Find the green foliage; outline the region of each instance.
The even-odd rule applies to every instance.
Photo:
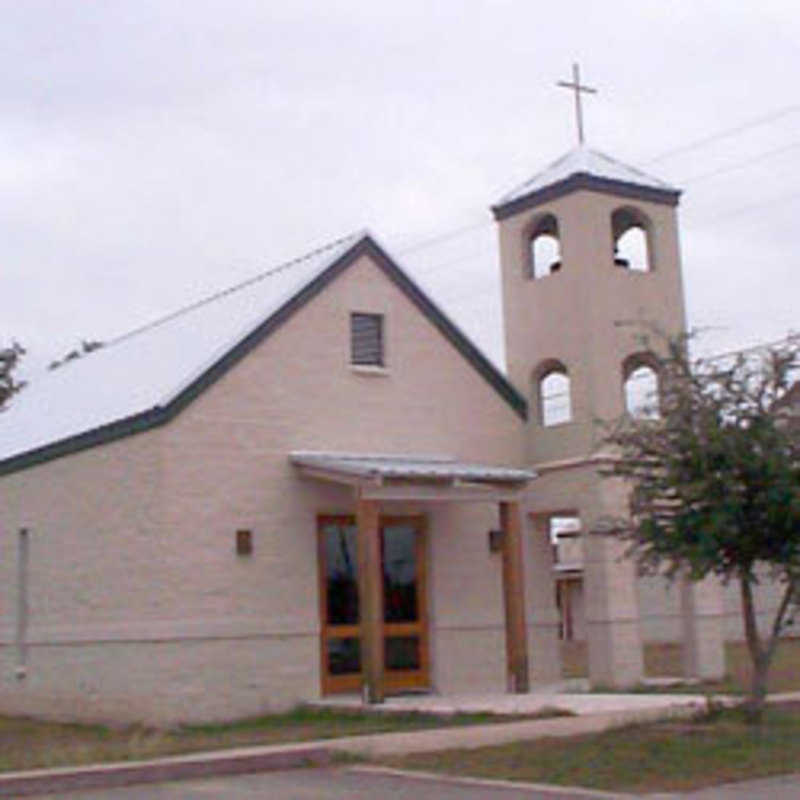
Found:
[[[766,563],[777,570],[778,578],[793,579],[800,569],[800,433],[798,408],[787,402],[793,372],[800,366],[800,342],[793,339],[764,351],[721,359],[689,359],[686,337],[667,342],[666,355],[653,354],[658,365],[660,402],[657,416],[624,417],[606,431],[605,443],[612,445],[618,456],[606,473],[631,482],[631,517],[623,526],[644,569],[673,572],[687,568],[696,579],[713,572],[728,580],[735,577],[757,583],[756,566]]]
[[[800,403],[793,380],[800,365],[800,340],[793,337],[776,346],[722,358],[690,359],[688,337],[658,341],[655,348],[647,336],[644,343],[658,367],[659,397],[657,412],[632,418],[629,414],[606,428],[604,442],[613,449],[614,458],[604,473],[630,484],[630,518],[618,521],[618,526],[631,543],[631,550],[644,572],[683,573],[697,580],[714,573],[724,581],[737,580],[741,587],[745,629],[757,675],[755,681],[764,679],[778,636],[790,619],[790,610],[800,597]],[[785,590],[769,636],[762,642],[755,624],[752,589],[766,570]]]
[[[25,381],[17,381],[14,376],[14,371],[18,365],[20,357],[25,354],[24,348],[14,340],[10,346],[0,349],[0,411],[4,407],[11,396],[21,390],[25,385]]]
[[[80,348],[76,348],[68,352],[63,358],[52,361],[47,368],[53,370],[58,368],[74,360],[82,357],[100,348],[105,344],[101,341],[95,340],[82,340]]]

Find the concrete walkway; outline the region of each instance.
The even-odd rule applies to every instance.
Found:
[[[489,713],[507,715],[530,715],[552,711],[559,711],[579,716],[602,714],[660,711],[668,713],[675,708],[701,708],[706,701],[704,696],[696,694],[637,694],[573,692],[564,692],[553,689],[521,694],[466,694],[443,696],[425,694],[390,697],[382,704],[370,709],[384,713],[417,712],[448,715],[459,713]],[[365,706],[357,695],[340,695],[314,703],[315,707],[349,710],[364,710]]]
[[[302,766],[328,764],[338,754],[370,757],[483,746],[544,737],[565,737],[598,732],[628,724],[670,717],[689,717],[706,702],[698,695],[551,694],[538,692],[525,695],[468,695],[446,698],[428,696],[393,698],[381,707],[380,713],[394,713],[411,710],[445,713],[460,711],[492,711],[496,713],[534,713],[548,707],[568,710],[577,715],[542,719],[358,736],[285,745],[241,748],[141,761],[0,774],[0,797],[19,797],[94,788],[118,787],[142,783],[160,783],[173,780],[251,773]],[[770,697],[772,701],[800,700],[800,692]],[[324,705],[346,707],[345,698]]]

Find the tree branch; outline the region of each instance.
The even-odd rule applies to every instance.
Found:
[[[798,588],[797,580],[789,578],[787,587],[773,621],[769,640],[767,645],[766,656],[767,660],[771,659],[778,641],[784,617]]]

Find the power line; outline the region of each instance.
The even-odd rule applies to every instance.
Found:
[[[734,171],[746,168],[754,164],[759,163],[772,157],[800,148],[800,142],[794,142],[788,145],[763,152],[747,159],[743,159],[728,166],[713,170],[708,172],[693,176],[680,182],[685,185],[701,181]]]
[[[712,225],[720,221],[724,221],[731,218],[780,203],[784,203],[800,197],[800,191],[794,191],[762,202],[745,205],[724,213],[714,215],[703,223],[705,226]]]
[[[793,113],[800,112],[800,105],[792,105],[756,118],[734,127],[723,130],[704,138],[662,153],[641,163],[645,165],[655,163],[676,155],[706,146],[722,139],[732,137],[755,127],[762,126]],[[800,148],[800,142],[795,142],[788,145],[763,152],[749,158],[739,160],[719,169],[693,176],[678,183],[689,184],[706,180],[730,172],[742,169],[754,164],[783,153]],[[398,255],[405,255],[432,247],[442,242],[450,240],[477,229],[492,225],[492,221],[485,221],[455,228],[426,238],[413,245],[398,251]],[[746,207],[743,211],[762,205],[762,203]],[[738,210],[730,215],[742,213]],[[780,202],[780,199],[771,202]]]
[[[263,271],[244,281],[214,293],[107,341],[107,345],[115,344],[165,323],[173,319],[308,260],[354,239],[354,234],[338,239],[308,253]],[[800,105],[791,105],[750,120],[743,123],[662,153],[642,163],[649,165],[676,155],[706,146],[722,139],[732,137],[752,128],[768,124],[788,115],[800,111]],[[491,226],[493,221],[488,220],[465,225],[430,236],[398,251],[398,255],[406,255],[430,248],[473,231]],[[793,143],[781,148],[777,148],[717,170],[689,178],[686,182],[698,181],[748,166],[778,154],[800,147],[800,143]],[[473,259],[482,253],[478,251],[440,264],[428,269],[413,271],[418,275],[428,274],[448,266]],[[753,204],[736,210],[717,219],[733,216],[796,196],[797,192],[765,203]]]
[[[714,361],[755,352],[779,346],[788,343],[794,338],[791,334],[779,339],[761,343],[742,348],[739,348],[725,352],[714,354],[709,356],[701,357],[701,360],[708,361]]]
[[[417,243],[405,248],[398,250],[398,255],[406,255],[433,246],[442,242],[450,240],[477,229],[487,227],[492,224],[491,221],[483,220],[478,222],[440,233],[418,241]]]
[[[181,307],[175,311],[158,318],[105,342],[104,347],[116,344],[165,323],[263,280],[276,274],[298,265],[332,250],[356,238],[357,234],[351,234],[335,240],[303,255],[277,265],[241,282],[216,292],[190,304]]]
[[[700,361],[713,362],[741,355],[753,353],[782,345],[792,340],[791,335],[779,339],[698,358]],[[633,371],[623,383],[625,387],[646,381],[651,382],[656,378],[656,372],[651,367],[645,366]],[[567,390],[562,390],[540,395],[543,401],[551,401],[571,397],[571,392]],[[649,374],[636,374],[641,369],[649,370]]]
[[[776,110],[765,115],[754,118],[733,127],[721,130],[710,135],[693,141],[689,143],[663,152],[642,163],[647,165],[663,161],[678,155],[695,150],[724,139],[730,138],[748,130],[768,124],[776,120],[794,113],[800,112],[800,105],[796,104]]]

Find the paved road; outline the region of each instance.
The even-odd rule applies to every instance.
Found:
[[[599,800],[603,798],[630,798],[634,795],[618,795],[580,790],[509,788],[452,780],[432,780],[370,772],[353,769],[302,769],[233,777],[146,785],[117,789],[86,791],[65,794],[41,796],[37,800],[210,800],[260,800],[368,800],[390,798],[394,800]],[[682,798],[686,800],[797,800],[800,796],[800,774],[730,785],[688,794],[648,795],[653,800],[657,798]]]
[[[35,800],[211,800],[259,800],[263,798],[270,800],[371,800],[389,798],[396,800],[588,800],[616,797],[605,793],[579,793],[555,790],[541,792],[528,789],[504,788],[442,780],[431,780],[367,772],[342,768],[336,769],[301,769],[232,777],[145,785],[116,789],[84,791],[74,793],[40,796]]]
[[[800,796],[800,773],[797,774],[744,782],[696,792],[686,796],[692,800],[798,800]]]

